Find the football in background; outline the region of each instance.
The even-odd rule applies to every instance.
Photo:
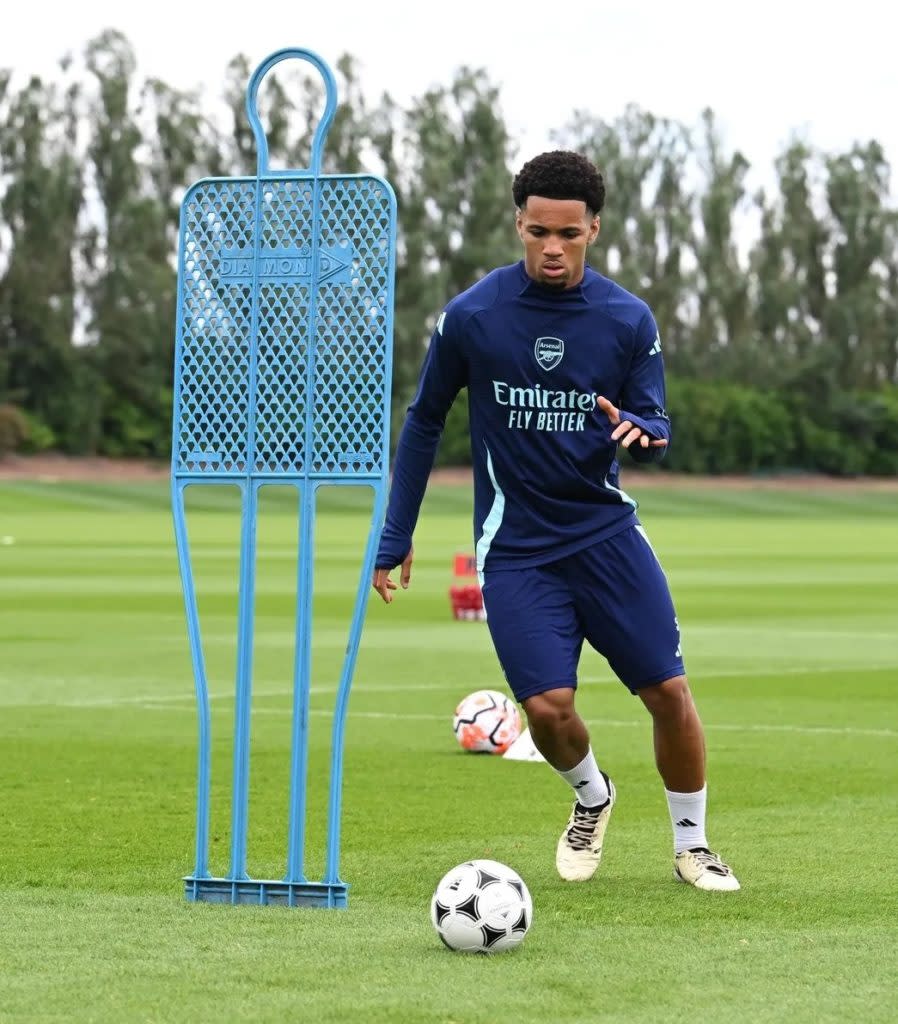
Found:
[[[453,728],[457,741],[464,750],[471,752],[502,754],[521,733],[521,716],[513,700],[501,692],[492,690],[479,690],[470,694],[459,703],[454,712]]]

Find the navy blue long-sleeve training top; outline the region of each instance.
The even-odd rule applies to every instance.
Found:
[[[588,267],[579,286],[557,291],[533,281],[521,262],[495,270],[450,302],[438,320],[398,442],[389,501],[376,561],[377,568],[395,568],[407,555],[447,413],[460,390],[467,386],[474,481],[474,537],[479,571],[528,567],[554,561],[636,524],[636,503],[618,487],[617,443],[610,438],[613,427],[596,402],[602,394],[654,439],[670,439],[670,423],[665,411],[664,371],[657,325],[646,303]],[[638,442],[628,450],[638,462],[662,458],[665,447],[643,449]]]

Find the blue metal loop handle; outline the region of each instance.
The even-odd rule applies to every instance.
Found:
[[[257,176],[270,175],[267,139],[259,116],[257,103],[259,87],[262,79],[274,65],[283,60],[293,58],[307,61],[315,66],[324,80],[326,95],[325,109],[319,121],[313,140],[309,168],[297,169],[296,173],[310,173],[315,176],[319,176],[323,146],[337,107],[337,84],[330,67],[314,52],[299,48],[285,48],[272,54],[256,68],[248,83],[246,97],[246,111],[255,138],[257,150]]]

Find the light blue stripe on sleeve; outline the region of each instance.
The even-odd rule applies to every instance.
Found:
[[[490,510],[484,521],[482,534],[476,545],[476,565],[479,582],[482,588],[484,582],[483,575],[485,560],[493,540],[502,522],[505,505],[505,496],[496,479],[490,453],[487,446],[486,450],[487,460],[487,470],[495,492],[494,500]]]

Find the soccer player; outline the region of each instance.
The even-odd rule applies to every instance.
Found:
[[[614,785],[596,763],[586,726],[574,707],[578,664],[584,640],[605,658],[620,681],[639,697],[653,718],[655,762],[664,783],[674,835],[674,877],[703,890],[739,890],[733,871],[709,848],[705,828],[706,794],[704,735],[685,675],[675,612],[665,575],[636,516],[636,502],[619,487],[617,453],[620,445],[639,463],[661,459],[670,440],[660,339],[653,315],[646,303],[585,265],[587,249],[598,237],[605,194],[603,176],[586,157],[571,151],[551,151],[525,162],[511,185],[524,260],[495,270],[450,302],[439,317],[398,442],[387,513],[376,560],[372,587],[389,604],[398,585],[389,575],[399,565],[401,588],[409,586],[413,557],[413,533],[448,410],[461,389],[467,387],[474,481],[476,559],[491,636],[506,679],[524,710],[535,746],[574,792],[573,811],[557,845],[556,866],[563,879],[583,882],[596,872],[616,795]]]

